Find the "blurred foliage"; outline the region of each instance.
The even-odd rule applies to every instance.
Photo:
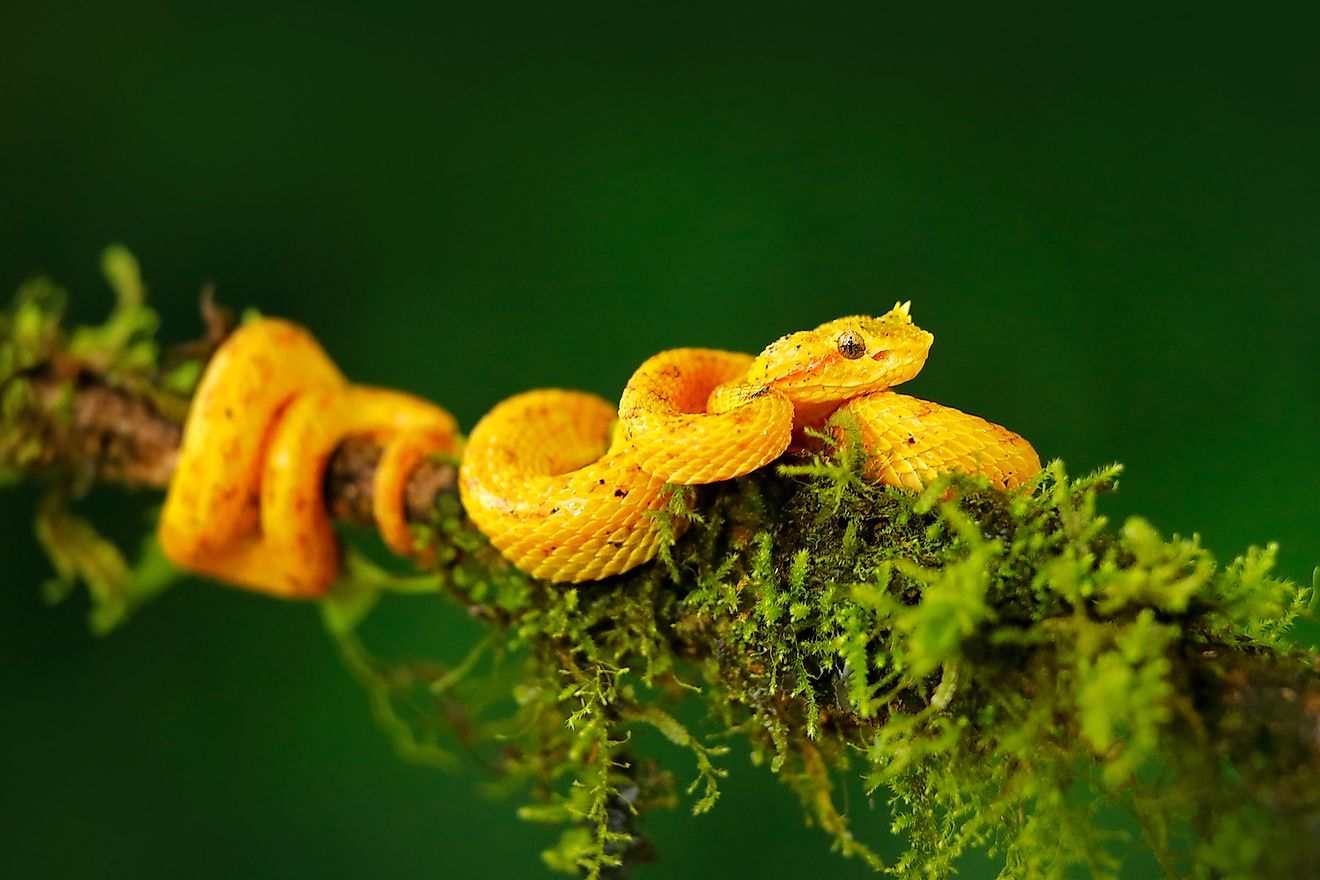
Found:
[[[52,604],[67,599],[80,581],[86,585],[90,600],[90,627],[98,635],[107,634],[123,623],[136,608],[178,581],[183,576],[164,555],[153,533],[144,536],[131,566],[116,545],[98,533],[88,520],[71,512],[63,489],[56,488],[49,491],[38,509],[35,525],[36,535],[57,574],[43,586],[43,597]]]
[[[90,623],[93,632],[104,635],[120,625],[139,604],[153,597],[180,578],[150,534],[144,538],[131,566],[117,546],[99,534],[88,520],[72,512],[70,504],[93,487],[90,470],[76,465],[82,450],[66,447],[69,438],[48,428],[52,412],[57,423],[68,424],[75,387],[86,375],[95,375],[96,381],[125,388],[159,402],[165,411],[181,412],[178,396],[192,388],[177,381],[177,369],[163,373],[158,367],[157,315],[146,303],[146,292],[136,258],[123,245],[111,245],[102,254],[102,270],[115,296],[115,305],[103,324],[64,328],[67,294],[47,278],[38,276],[21,285],[9,308],[0,312],[0,474],[5,482],[17,482],[27,470],[44,471],[53,482],[39,505],[35,523],[36,536],[57,574],[45,584],[43,595],[50,604],[67,599],[80,581],[86,585],[91,600]],[[37,371],[58,382],[59,391],[53,404],[37,402],[30,380]],[[187,371],[198,374],[199,361],[191,359]]]

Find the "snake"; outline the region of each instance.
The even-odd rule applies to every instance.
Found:
[[[460,442],[455,419],[445,410],[425,400],[398,391],[349,383],[305,328],[278,318],[259,318],[236,329],[213,355],[196,388],[185,423],[179,453],[156,531],[164,554],[184,569],[283,598],[308,598],[324,596],[338,575],[342,553],[323,499],[323,476],[334,449],[350,433],[382,442],[382,454],[373,475],[372,514],[387,546],[400,555],[419,555],[404,513],[403,490],[407,475],[426,455],[457,452]]]
[[[471,431],[459,469],[459,490],[467,515],[513,565],[540,580],[562,583],[593,581],[628,571],[654,558],[664,537],[663,517],[674,485],[697,485],[732,480],[769,464],[788,452],[810,450],[827,425],[842,442],[840,412],[856,423],[871,480],[919,492],[942,472],[982,475],[991,486],[1005,491],[1020,487],[1040,471],[1040,459],[1029,442],[1011,430],[953,408],[889,390],[919,374],[935,337],[912,322],[909,303],[898,303],[882,317],[847,316],[775,339],[758,356],[701,347],[666,350],[644,361],[627,381],[617,408],[596,395],[567,389],[538,389],[513,396],[494,407]]]
[[[628,380],[617,406],[594,394],[566,389],[538,389],[512,396],[481,417],[465,443],[450,412],[428,401],[394,390],[350,383],[305,328],[279,318],[257,318],[234,330],[210,359],[194,394],[158,527],[159,543],[168,558],[188,570],[282,598],[316,598],[328,593],[342,566],[342,550],[322,495],[326,468],[336,447],[351,434],[379,441],[382,453],[372,476],[372,513],[386,545],[398,554],[428,560],[405,518],[403,495],[409,474],[428,456],[461,454],[458,491],[469,520],[513,566],[542,581],[571,584],[610,578],[654,559],[666,535],[663,513],[671,507],[674,487],[731,481],[788,455],[814,449],[827,429],[845,443],[837,414],[847,413],[866,452],[866,475],[882,483],[917,492],[943,472],[978,474],[999,490],[1021,487],[1041,469],[1031,444],[1010,430],[958,410],[890,390],[919,374],[934,337],[913,323],[907,302],[878,317],[849,316],[778,338],[756,356],[704,347],[662,351],[642,363]]]

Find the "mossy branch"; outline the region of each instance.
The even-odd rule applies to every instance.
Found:
[[[623,576],[573,589],[537,584],[507,566],[466,520],[456,497],[453,462],[429,462],[410,481],[407,506],[420,542],[435,548],[433,571],[407,578],[389,574],[350,550],[344,576],[322,608],[327,629],[402,756],[448,767],[461,747],[530,799],[522,818],[567,826],[545,861],[552,869],[609,877],[647,854],[635,824],[646,811],[682,798],[668,771],[646,756],[639,733],[650,729],[691,754],[690,808],[700,814],[716,806],[725,748],[710,738],[736,734],[799,795],[808,821],[824,829],[840,851],[898,876],[946,876],[970,848],[993,853],[1007,877],[1064,877],[1081,865],[1098,877],[1118,877],[1133,833],[1169,876],[1286,877],[1320,875],[1320,659],[1286,642],[1287,625],[1305,611],[1309,591],[1271,576],[1275,548],[1256,548],[1221,566],[1194,540],[1164,537],[1139,518],[1113,528],[1097,510],[1097,498],[1116,483],[1117,466],[1075,481],[1053,462],[1030,493],[1002,494],[968,479],[950,478],[915,496],[865,481],[855,445],[701,491],[686,490],[662,519],[670,535],[660,562]],[[78,576],[91,585],[99,629],[108,629],[167,582],[170,570],[148,544],[134,566],[66,505],[98,480],[158,489],[168,480],[189,390],[225,327],[212,308],[204,341],[162,353],[132,257],[112,249],[106,265],[120,305],[101,328],[68,332],[61,326],[61,296],[47,281],[30,282],[0,320],[1,463],[12,480],[47,478],[56,487],[39,514],[39,531],[66,588]],[[460,663],[387,662],[368,650],[357,630],[382,593],[457,602],[487,628]],[[326,480],[326,503],[344,521],[370,525],[370,475],[380,450],[359,438],[338,449]],[[850,776],[889,803],[888,826],[905,848],[895,863],[877,855],[877,821],[859,822],[840,806],[837,779]],[[678,540],[678,517],[692,521]]]

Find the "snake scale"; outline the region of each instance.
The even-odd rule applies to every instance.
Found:
[[[665,351],[648,359],[631,375],[617,407],[591,393],[545,388],[519,394],[497,405],[476,424],[462,451],[458,488],[469,519],[513,565],[546,582],[579,583],[625,572],[654,558],[662,536],[655,512],[667,507],[671,484],[709,484],[734,479],[815,442],[809,429],[822,430],[837,412],[851,413],[867,451],[870,478],[916,491],[941,472],[981,474],[996,488],[1015,489],[1040,471],[1040,462],[1029,442],[1005,428],[952,408],[891,391],[921,371],[934,337],[913,323],[907,302],[879,317],[849,316],[779,338],[757,355],[690,347]],[[349,384],[306,331],[285,321],[262,318],[233,332],[208,365],[193,400],[159,528],[163,549],[180,566],[285,598],[323,595],[338,574],[340,551],[321,494],[325,465],[336,445],[348,434],[366,434],[384,445],[373,483],[373,513],[388,545],[399,553],[415,552],[402,511],[402,489],[412,468],[430,453],[456,454],[462,446],[453,417],[432,403],[398,392]]]

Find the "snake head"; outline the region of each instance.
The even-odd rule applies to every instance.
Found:
[[[933,340],[932,334],[916,326],[909,315],[910,303],[901,303],[881,317],[852,316],[836,319],[809,330],[792,333],[773,342],[755,359],[744,380],[746,384],[777,388],[798,403],[821,403],[846,400],[859,395],[882,390],[913,378],[924,364]]]

